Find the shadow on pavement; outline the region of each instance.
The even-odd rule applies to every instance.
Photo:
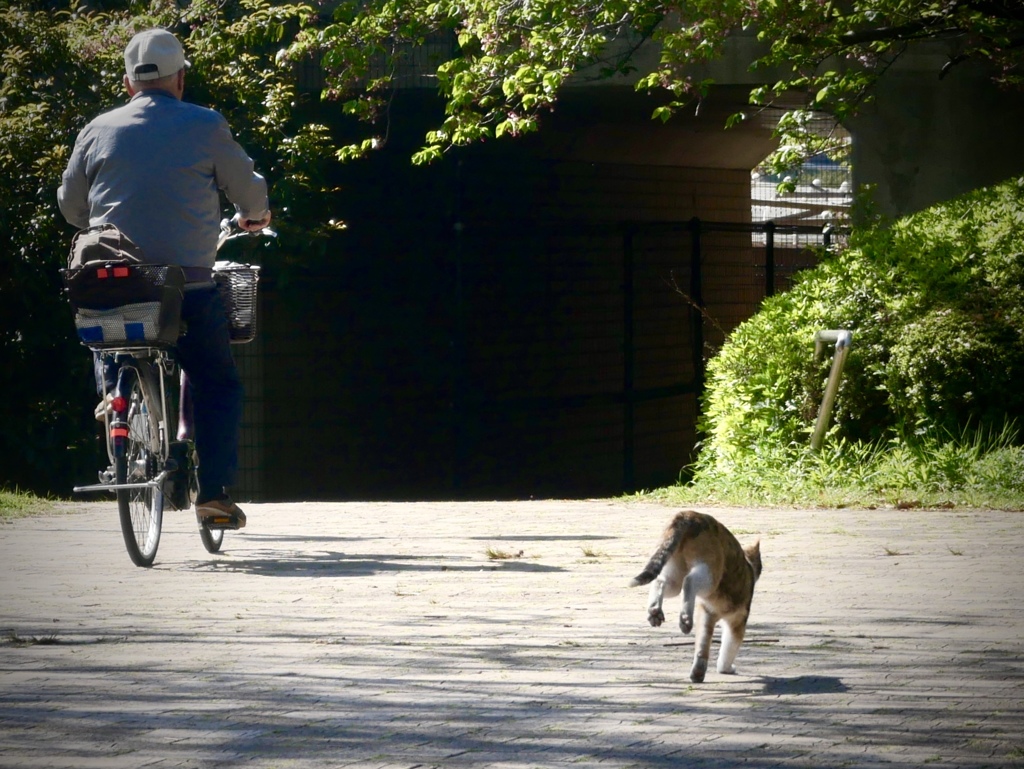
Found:
[[[204,561],[190,566],[190,571],[228,572],[269,576],[332,576],[336,577],[369,576],[381,573],[419,571],[488,571],[541,573],[546,572],[563,572],[564,568],[518,559],[503,560],[485,563],[458,557],[375,554],[361,554],[354,556],[332,551],[316,553],[297,553],[293,551],[258,557]]]
[[[833,694],[850,691],[839,677],[807,675],[793,677],[761,677],[765,689],[759,694],[772,696],[779,695]]]

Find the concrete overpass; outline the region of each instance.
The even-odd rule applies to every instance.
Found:
[[[855,189],[873,186],[878,212],[894,217],[910,213],[982,186],[990,185],[1024,171],[1024,141],[1020,140],[1024,117],[1024,92],[997,89],[984,67],[967,63],[953,67],[942,79],[939,74],[949,58],[945,44],[926,42],[916,44],[880,79],[873,98],[857,117],[844,126],[853,138],[852,163]],[[698,79],[710,78],[715,84],[699,115],[691,108],[663,126],[654,122],[647,129],[630,128],[629,143],[614,144],[615,130],[606,125],[595,125],[589,132],[594,155],[613,149],[621,156],[650,161],[660,158],[673,164],[723,168],[752,168],[774,148],[768,134],[778,120],[778,109],[756,111],[746,103],[751,87],[777,82],[786,72],[750,69],[750,63],[764,52],[752,35],[738,35],[729,41],[726,54],[719,60],[694,71]],[[745,110],[751,117],[743,126],[727,130],[723,128],[725,115]],[[638,71],[647,71],[658,62],[652,46],[638,55]],[[793,94],[782,108],[799,105],[801,96]],[[593,81],[588,86],[609,88],[609,81]],[[612,82],[621,86],[629,82],[625,78]],[[637,142],[638,129],[645,137]]]

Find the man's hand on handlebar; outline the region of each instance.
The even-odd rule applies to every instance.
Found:
[[[217,244],[217,250],[230,241],[240,238],[276,237],[277,233],[268,227],[271,220],[269,210],[261,220],[247,219],[236,213],[233,217],[221,219],[220,231]]]
[[[271,219],[271,214],[268,210],[263,218],[257,220],[244,218],[239,215],[235,217],[235,222],[239,228],[249,232],[257,232],[269,226]]]

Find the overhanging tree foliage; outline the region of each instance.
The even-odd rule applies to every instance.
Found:
[[[417,162],[433,160],[448,148],[488,138],[537,131],[545,112],[553,108],[565,84],[574,78],[629,78],[637,88],[664,96],[653,117],[664,120],[706,94],[710,83],[696,75],[698,66],[718,59],[736,34],[755,34],[762,47],[753,68],[777,73],[778,81],[750,92],[751,109],[768,106],[785,94],[789,107],[796,95],[799,109],[788,110],[777,126],[781,147],[772,160],[776,171],[819,152],[841,150],[840,139],[810,131],[810,112],[826,112],[843,122],[869,99],[876,81],[917,43],[931,40],[947,58],[935,77],[971,60],[991,67],[993,80],[1014,88],[1024,83],[1024,6],[1017,0],[687,0],[678,3],[653,0],[402,0],[339,3],[327,18],[312,20],[288,50],[293,59],[317,54],[329,74],[325,97],[338,102],[347,113],[377,124],[379,132],[342,150],[342,157],[353,157],[379,146],[386,133],[387,109],[392,89],[401,86],[402,60],[434,36],[448,34],[457,39],[451,56],[435,65],[438,88],[446,103],[444,121],[428,134]],[[640,50],[655,50],[654,65],[640,71]]]

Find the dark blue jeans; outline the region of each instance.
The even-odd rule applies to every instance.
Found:
[[[234,482],[238,464],[238,448],[243,402],[243,386],[231,353],[228,323],[224,307],[216,288],[185,290],[182,308],[182,317],[187,329],[177,342],[177,359],[187,375],[192,395],[194,436],[198,459],[199,503],[225,492]],[[110,389],[117,369],[107,365],[104,372]]]

